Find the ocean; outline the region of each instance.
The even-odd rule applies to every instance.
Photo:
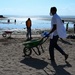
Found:
[[[6,19],[0,19],[0,30],[4,29],[2,30],[7,29],[25,29],[26,27],[25,23],[28,17],[20,17],[14,16],[10,17],[8,15]],[[50,22],[51,17],[47,16],[38,16],[34,17],[30,17],[32,21],[32,29],[50,29],[51,27],[51,20]],[[73,23],[70,23],[69,26],[71,29],[73,27]],[[10,23],[8,23],[8,18],[10,21]],[[16,18],[16,23],[14,23],[14,21]],[[66,28],[66,21],[64,25],[65,25]]]

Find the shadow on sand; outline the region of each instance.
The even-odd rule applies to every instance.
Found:
[[[43,60],[37,59],[37,58],[32,58],[31,56],[30,58],[26,58],[22,60],[21,63],[26,64],[26,65],[34,68],[43,70],[46,75],[72,75],[63,68],[67,67],[68,68],[68,67],[73,67],[66,61],[66,64],[65,65],[57,65],[56,62],[51,62],[51,64],[50,65],[54,68],[54,70],[51,70],[50,68],[47,67],[47,65],[49,65],[49,63]],[[45,69],[47,69],[49,72],[46,71]],[[49,72],[53,74],[49,74]],[[46,68],[44,69],[44,68]]]
[[[21,63],[25,64],[31,67],[38,69],[44,69],[48,64],[48,63],[42,60],[35,58],[29,57],[31,58],[26,58],[21,61]]]
[[[51,64],[53,67],[55,71],[55,74],[52,75],[72,75],[63,68],[68,67],[66,68],[71,67],[72,67],[66,60],[66,64],[64,65],[57,65],[56,62],[51,62]]]

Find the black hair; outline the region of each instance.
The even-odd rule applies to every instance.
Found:
[[[51,11],[53,11],[57,12],[57,8],[55,7],[51,7]]]

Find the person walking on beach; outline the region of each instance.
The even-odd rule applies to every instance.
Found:
[[[31,29],[32,23],[30,18],[28,18],[26,22],[27,34],[26,33],[27,39],[27,40],[31,40],[32,39],[31,34]]]
[[[66,36],[66,30],[61,19],[57,14],[56,11],[57,13],[57,8],[55,7],[51,7],[50,11],[50,15],[53,16],[51,22],[51,31],[49,32],[50,36],[50,40],[49,51],[50,56],[51,60],[50,58],[51,61],[55,61],[54,56],[54,48],[56,48],[63,56],[64,54],[65,60],[66,61],[68,57],[68,54],[67,54],[59,47],[57,43],[59,37],[60,38],[66,38],[67,34]]]

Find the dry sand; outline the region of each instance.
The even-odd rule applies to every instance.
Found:
[[[49,38],[43,45],[43,49],[44,47],[45,52],[38,56],[39,55],[37,55],[33,52],[32,51],[31,58],[27,58],[23,57],[24,53],[23,55],[23,47],[24,49],[23,43],[25,40],[26,39],[24,35],[15,35],[11,36],[14,38],[10,39],[4,38],[0,35],[0,75],[75,75],[75,39],[65,39],[66,42],[61,42],[59,39],[58,43],[69,56],[66,62],[65,61],[63,55],[61,55],[56,49],[55,52],[55,61],[57,62],[53,63],[48,59],[50,58],[49,55],[48,46],[49,48]],[[32,37],[35,38],[35,36]],[[37,38],[39,38],[38,36]]]

